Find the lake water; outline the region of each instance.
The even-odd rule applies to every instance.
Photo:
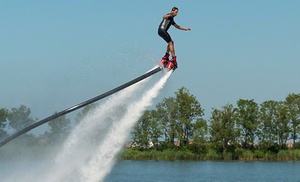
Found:
[[[298,181],[300,182],[300,162],[246,162],[240,161],[234,162],[196,161],[119,161],[105,180],[110,182],[117,181],[154,181],[158,182],[171,181],[227,181],[237,182],[240,181],[258,182],[263,181],[282,182],[287,181],[287,182]]]
[[[256,161],[252,162],[234,161],[227,162],[215,161],[118,161],[110,173],[105,180],[105,182],[117,182],[121,181],[128,182],[142,181],[149,182],[162,182],[185,181],[189,182],[194,181],[231,182],[237,182],[241,181],[246,182],[258,182],[262,181],[281,182],[300,182],[300,162],[262,162]],[[22,182],[43,181],[45,178],[45,174],[52,174],[47,168],[49,162],[43,161],[32,161],[22,162],[3,160],[5,161],[0,161],[0,182]]]

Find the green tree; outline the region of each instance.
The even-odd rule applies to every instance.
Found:
[[[204,111],[201,107],[200,103],[197,101],[196,97],[189,93],[189,92],[186,88],[182,87],[176,93],[176,102],[178,110],[177,113],[178,117],[177,117],[180,128],[180,144],[183,145],[187,145],[191,139],[193,135],[193,132],[196,121],[201,118],[204,115]]]
[[[207,142],[208,126],[206,120],[202,119],[204,118],[198,118],[193,127],[195,129],[192,132],[192,137],[193,141],[192,144],[193,148],[197,150],[197,152],[204,153],[206,152],[207,148]]]
[[[46,135],[49,141],[49,143],[53,144],[57,144],[60,143],[66,139],[66,138],[70,133],[71,127],[70,123],[70,119],[67,119],[65,115],[64,115],[49,122],[48,124],[50,128],[50,132],[47,132]]]
[[[283,103],[285,102],[278,102],[278,104],[276,110],[276,117],[274,125],[275,125],[275,132],[277,136],[278,145],[282,148],[284,148],[286,147],[286,143],[289,137],[290,133],[289,120],[290,122],[290,116],[288,112],[288,107]]]
[[[17,132],[34,123],[37,119],[33,119],[31,116],[31,112],[30,108],[29,108],[24,105],[22,105],[18,108],[12,108],[8,115],[9,126]],[[34,144],[36,143],[36,139],[34,135],[32,134],[24,134],[24,135],[20,137],[17,141],[18,142],[26,145],[30,144]]]
[[[204,114],[204,110],[202,109],[200,104],[195,97],[191,94],[189,92],[186,88],[182,87],[175,93],[175,97],[165,98],[162,102],[157,105],[157,110],[163,129],[165,141],[172,144],[177,140],[179,141],[181,146],[187,145],[193,138],[193,132],[195,128],[195,124]]]
[[[160,118],[157,111],[156,110],[152,110],[150,111],[149,112],[149,116],[150,114],[149,121],[150,122],[149,124],[150,140],[153,144],[156,149],[159,147],[160,143],[160,137],[161,139],[163,134],[162,125],[160,121]]]
[[[1,140],[7,137],[8,135],[6,131],[5,130],[6,124],[7,126],[8,111],[8,110],[4,108],[0,108],[0,138]]]
[[[283,148],[286,146],[286,142],[288,139],[290,132],[289,124],[290,118],[289,112],[288,111],[288,107],[283,103],[285,102],[273,101],[265,101],[265,102],[261,104],[260,115],[261,120],[260,131],[259,137],[262,145],[267,148],[272,148],[276,147],[277,149],[273,151],[276,152],[280,149],[277,147]]]
[[[237,125],[241,130],[241,134],[240,132],[242,147],[245,149],[253,149],[254,145],[254,142],[257,135],[257,129],[260,121],[259,120],[259,108],[257,103],[252,100],[246,100],[240,99],[237,103],[238,108],[236,113],[237,115]]]
[[[276,141],[277,136],[276,135],[276,125],[275,127],[276,119],[276,111],[278,103],[278,102],[269,100],[271,101],[266,101],[261,104],[260,109],[260,119],[261,123],[259,125],[258,137],[261,147],[265,148],[269,148],[273,146]]]
[[[178,130],[179,127],[177,122],[178,112],[177,114],[178,108],[177,110],[178,104],[177,106],[175,98],[171,97],[169,98],[164,98],[162,102],[157,104],[156,109],[157,107],[158,116],[159,114],[161,124],[162,126],[163,136],[165,143],[167,143],[173,145],[175,141],[175,139],[178,139],[179,134]]]
[[[9,126],[15,130],[16,131],[18,131],[32,124],[37,120],[35,119],[34,119],[29,115],[31,115],[31,111],[30,108],[29,108],[24,105],[22,105],[18,108],[12,108],[10,112],[9,113],[8,119],[9,121]]]
[[[239,137],[239,131],[236,127],[236,122],[235,113],[236,111],[231,104],[229,104],[225,106],[220,110],[214,108],[212,112],[212,115],[210,121],[210,125],[209,129],[210,133],[210,140],[212,147],[220,153],[231,151],[232,152],[237,142],[237,138]]]
[[[290,94],[286,97],[285,104],[287,105],[289,114],[290,115],[291,133],[291,138],[293,141],[293,145],[295,148],[296,140],[299,139],[300,127],[300,94]]]
[[[157,112],[154,110],[147,110],[140,119],[139,119],[132,132],[133,143],[140,147],[144,149],[149,147],[150,141],[154,145],[153,147],[157,148],[159,144],[159,138],[161,137],[162,133],[161,129],[159,126],[159,121],[157,118]]]

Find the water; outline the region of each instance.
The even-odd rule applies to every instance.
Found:
[[[153,181],[157,182],[178,181],[200,181],[233,182],[246,181],[253,182],[268,181],[281,182],[300,181],[300,162],[243,162],[244,161],[231,162],[198,161],[119,161],[108,176],[105,181],[109,182],[120,181]]]
[[[142,182],[153,182],[185,181],[189,182],[193,181],[216,182],[237,182],[241,181],[246,182],[263,182],[267,181],[278,182],[300,182],[300,161],[296,162],[245,162],[241,161],[229,162],[201,161],[118,161],[110,173],[104,181],[107,182],[117,182],[121,181],[128,182],[133,182],[137,181]],[[0,182],[20,182],[43,181],[45,180],[43,175],[46,171],[46,166],[52,161],[14,161],[0,160]],[[22,169],[26,168],[26,172],[31,174],[30,178],[25,176],[25,178],[23,173],[15,173],[16,169]],[[32,170],[32,166],[36,166],[34,170]],[[24,176],[20,179],[20,175]]]
[[[300,177],[299,173],[300,169],[300,161],[296,162],[257,162],[259,161],[249,162],[238,161],[232,162],[200,161],[118,161],[113,168],[109,175],[105,178],[104,182],[117,182],[121,181],[128,182],[143,181],[147,182],[154,181],[158,182],[181,181],[212,181],[237,182],[241,181],[246,182],[258,182],[262,181],[283,182],[300,182]],[[51,161],[37,160],[25,160],[21,161],[7,160],[0,160],[0,182],[18,182],[41,181],[45,179],[40,177],[40,174],[45,172],[49,163],[51,166]],[[29,173],[31,177],[24,175],[24,172]],[[31,167],[35,166],[34,169]]]

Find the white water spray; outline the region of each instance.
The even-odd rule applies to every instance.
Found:
[[[112,96],[103,104],[97,107],[84,118],[72,132],[66,141],[62,150],[56,159],[56,163],[44,181],[93,181],[97,182],[102,181],[112,168],[117,154],[123,146],[130,130],[146,108],[151,104],[152,99],[156,97],[160,89],[162,88],[172,72],[172,70],[162,77],[158,83],[150,90],[138,101],[132,101],[134,96],[136,100],[138,90],[150,79],[148,78],[127,88]],[[116,111],[121,111],[123,112],[116,114]],[[122,109],[118,108],[122,105]]]
[[[81,181],[96,182],[105,180],[104,179],[111,170],[113,166],[116,161],[116,157],[119,152],[122,148],[130,132],[130,130],[141,116],[146,108],[152,104],[152,100],[156,97],[172,73],[172,71],[170,71],[165,75],[155,84],[153,88],[146,92],[140,100],[130,104],[128,108],[127,112],[121,120],[120,120],[118,125],[111,127],[109,132],[104,139],[104,142],[97,148],[96,152],[92,157],[87,165],[82,168],[82,176]]]
[[[59,152],[55,161],[48,161],[42,162],[40,166],[35,165],[31,166],[21,167],[21,170],[16,169],[10,174],[9,172],[7,176],[2,176],[1,181],[41,181],[49,182],[56,181],[60,182],[65,181],[85,181],[96,182],[103,181],[112,168],[116,161],[117,155],[122,148],[129,135],[130,130],[147,107],[151,105],[153,98],[155,98],[166,82],[173,71],[168,71],[153,88],[145,93],[139,91],[149,78],[135,84],[109,97],[106,102],[98,106],[85,117],[72,132]]]
[[[125,106],[128,101],[150,78],[141,81],[123,90],[118,93],[113,95],[104,103],[98,106],[91,112],[82,120],[80,122],[72,132],[66,141],[63,148],[59,153],[56,159],[56,164],[51,171],[51,173],[45,178],[49,181],[78,181],[79,176],[78,175],[79,168],[91,157],[92,153],[101,142],[107,133],[108,130],[114,122],[113,121],[118,119],[115,115],[115,110],[121,110],[116,107]],[[152,68],[155,69],[156,67]]]
[[[86,143],[86,141],[81,138],[88,139],[91,135],[95,135],[90,131],[94,131],[91,129],[96,129],[94,128],[98,126],[105,127],[104,124],[109,124],[109,122],[103,123],[98,120],[103,120],[107,119],[103,116],[108,116],[112,114],[114,109],[119,106],[126,103],[127,100],[150,79],[150,77],[148,78],[143,80],[123,90],[116,94],[111,96],[105,103],[99,106],[94,110],[87,115],[76,127],[66,141],[65,144],[64,148],[60,154],[57,159],[58,163],[59,161],[63,161],[64,157],[66,157],[70,156],[70,153],[73,153],[74,149],[78,148],[78,145],[83,145],[81,144]],[[154,67],[154,68],[148,71],[148,72],[156,68],[158,67]],[[79,138],[80,136],[81,140]]]

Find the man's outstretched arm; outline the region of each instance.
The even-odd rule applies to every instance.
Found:
[[[192,29],[188,28],[185,28],[180,26],[176,24],[174,25],[177,29],[181,30],[190,31]]]

